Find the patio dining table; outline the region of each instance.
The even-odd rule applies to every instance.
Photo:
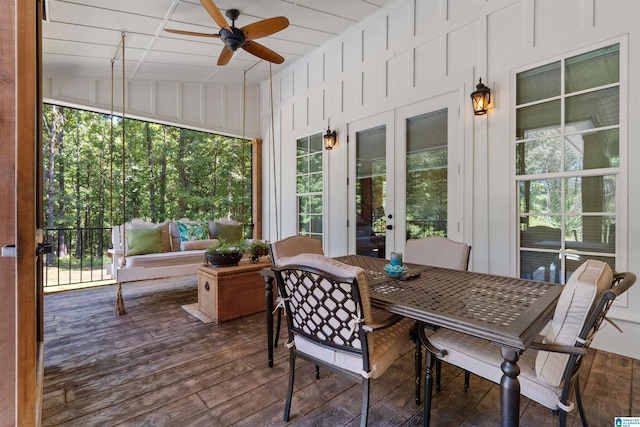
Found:
[[[484,339],[501,348],[503,360],[501,366],[503,374],[500,386],[502,426],[517,426],[519,417],[520,387],[517,377],[520,371],[517,365],[519,354],[527,348],[551,319],[562,289],[560,285],[517,278],[413,264],[407,264],[410,273],[416,273],[417,277],[412,280],[403,280],[389,277],[384,271],[387,260],[357,255],[348,255],[334,258],[344,263],[361,267],[367,272],[371,306],[415,319],[421,323],[446,328]],[[269,267],[261,271],[266,281],[267,329],[269,366],[273,365],[273,280],[275,276]],[[426,339],[422,333],[421,340]]]

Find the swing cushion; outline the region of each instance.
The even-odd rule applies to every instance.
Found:
[[[149,275],[153,277],[153,268],[180,267],[191,264],[193,265],[193,274],[196,274],[199,266],[203,265],[206,261],[204,254],[205,250],[190,250],[188,251],[182,251],[162,253],[148,254],[137,256],[133,256],[127,257],[127,262],[125,270],[129,270],[139,268],[144,268],[149,269]],[[155,278],[164,277],[172,277],[172,273],[166,274],[156,275]]]
[[[163,247],[162,238],[162,230],[158,228],[141,228],[137,229],[133,229],[127,230],[126,235],[128,247],[127,254],[130,256],[165,252]]]

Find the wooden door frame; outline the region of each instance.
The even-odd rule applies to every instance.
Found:
[[[2,152],[0,167],[0,215],[3,219],[0,225],[0,246],[15,244],[17,258],[0,258],[0,320],[3,326],[0,336],[3,343],[0,355],[3,359],[3,369],[0,378],[0,419],[9,425],[23,425],[36,426],[40,424],[42,378],[41,374],[42,348],[37,339],[38,327],[37,315],[38,295],[36,283],[37,271],[36,251],[37,201],[36,187],[39,171],[37,166],[39,93],[37,46],[38,28],[37,7],[42,5],[41,0],[0,0],[0,148]]]

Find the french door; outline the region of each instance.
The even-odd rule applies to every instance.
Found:
[[[462,125],[459,114],[457,93],[453,93],[349,123],[349,252],[373,257],[388,258],[391,251],[403,251],[407,239],[436,235],[445,236],[462,241],[462,219],[464,196],[462,175],[464,154],[459,129]]]
[[[349,124],[349,163],[350,167],[348,192],[349,196],[349,253],[382,258],[386,258],[388,252],[395,249],[395,237],[393,228],[395,223],[394,159],[394,112],[388,112]]]

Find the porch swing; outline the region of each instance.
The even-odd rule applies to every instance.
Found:
[[[227,210],[227,220],[208,221],[208,238],[196,241],[181,242],[178,223],[190,223],[189,219],[183,218],[177,221],[167,221],[158,224],[145,222],[139,219],[134,219],[127,223],[126,172],[126,115],[125,106],[126,102],[125,69],[125,40],[126,34],[122,33],[121,39],[122,53],[122,130],[121,161],[122,187],[121,208],[122,212],[120,225],[114,225],[113,203],[114,121],[110,121],[110,220],[112,228],[112,248],[108,251],[112,257],[111,272],[118,284],[115,307],[116,313],[121,315],[126,314],[121,283],[196,274],[199,267],[206,263],[204,253],[207,247],[212,244],[212,238],[217,238],[225,230],[231,228],[243,238],[242,222],[233,221],[229,223],[231,216],[231,209]],[[141,228],[159,228],[165,250],[155,253],[134,254],[130,253],[131,244],[126,234]],[[245,207],[245,144],[242,144],[242,159],[243,193],[240,216],[244,219]],[[114,114],[114,73],[115,55],[111,62],[111,118]],[[257,237],[256,230],[253,230],[253,237]]]

